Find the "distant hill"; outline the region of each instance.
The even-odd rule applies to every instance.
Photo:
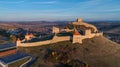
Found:
[[[24,30],[28,30],[34,32],[41,32],[49,34],[51,31],[53,26],[55,26],[61,28],[65,28],[68,23],[70,23],[70,21],[52,21],[54,22],[50,21],[23,21],[19,22],[21,21],[17,22],[18,21],[14,22],[16,21],[12,22],[11,21],[7,22],[9,21],[5,22],[6,21],[2,22],[1,20],[0,25],[0,29],[4,29],[9,30],[7,29],[11,30],[19,28],[23,28]],[[96,21],[92,22],[88,22],[91,24],[95,25],[98,29],[99,31],[103,31],[105,35],[105,36],[110,37],[111,40],[116,42],[119,43],[120,43],[120,29],[119,31],[120,27],[120,22],[103,21],[99,22],[101,21],[97,22]]]
[[[84,63],[89,65],[91,67],[120,67],[120,63],[119,65],[120,59],[120,45],[108,39],[103,36],[98,36],[100,37],[95,37],[91,39],[87,39],[83,40],[83,44],[77,44],[79,43],[73,44],[69,41],[61,42],[53,44],[51,44],[47,45],[38,47],[24,48],[19,48],[20,50],[25,51],[28,53],[29,53],[37,57],[38,59],[34,62],[36,63],[33,63],[31,67],[36,67],[40,65],[49,65],[45,67],[53,67],[51,66],[52,64],[61,63],[68,64],[68,66],[70,62],[68,62],[68,61],[77,60],[78,60]],[[56,53],[55,56],[53,56],[51,55],[51,51],[54,51]],[[53,59],[57,57],[57,60]],[[47,62],[45,61],[49,61],[49,63]],[[75,64],[74,62],[73,64]],[[67,61],[66,60],[67,58]]]
[[[120,33],[119,28],[120,30],[120,22],[92,22],[92,24],[96,26],[100,31],[103,31],[107,33]]]

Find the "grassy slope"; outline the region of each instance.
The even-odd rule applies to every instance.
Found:
[[[37,57],[38,57],[38,58],[35,63],[32,63],[34,64],[30,67],[37,67],[38,65],[43,63],[44,65],[44,59],[45,55],[48,51],[47,50],[51,48],[52,49],[58,49],[62,47],[63,48],[67,45],[74,45],[72,46],[77,48],[76,52],[73,53],[75,54],[69,54],[74,56],[70,57],[74,59],[79,59],[80,61],[84,61],[84,62],[89,64],[90,66],[95,67],[99,67],[97,66],[104,67],[120,67],[120,63],[119,65],[120,59],[120,54],[119,49],[120,51],[120,45],[118,45],[118,44],[111,41],[102,36],[99,37],[96,37],[91,39],[87,39],[83,41],[83,44],[72,44],[72,43],[68,41],[56,43],[55,44],[51,44],[43,46],[36,47],[26,48],[20,48],[20,50],[26,51],[26,52],[31,54]]]
[[[120,67],[120,63],[119,65],[120,59],[120,55],[119,51],[120,49],[120,45],[105,38],[106,37],[100,36],[102,37],[97,37],[90,39],[88,39],[84,40],[83,45],[80,45],[79,48],[79,52],[78,50],[77,54],[73,54],[77,56],[75,57],[78,58],[83,61],[86,62],[94,67],[98,67],[95,65],[98,65],[102,67]]]
[[[57,49],[61,47],[65,47],[67,45],[72,43],[68,41],[64,41],[66,42],[61,42],[47,45],[37,47],[23,48],[19,48],[19,50],[24,51],[33,55],[38,58],[37,59],[31,66],[32,67],[38,67],[39,64],[46,64],[44,62],[44,58],[46,54],[48,51],[48,49]]]

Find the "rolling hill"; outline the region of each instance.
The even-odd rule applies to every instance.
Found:
[[[89,39],[87,39],[83,40],[83,44],[78,44],[80,43],[73,44],[69,41],[61,42],[56,43],[43,46],[27,48],[19,48],[19,50],[24,51],[33,55],[37,57],[37,60],[29,67],[38,67],[43,65],[45,67],[53,67],[54,64],[55,67],[59,67],[59,65],[64,65],[61,67],[76,67],[75,64],[78,65],[88,64],[91,67],[120,67],[120,63],[119,65],[120,59],[120,45],[108,39],[103,36],[98,36],[100,37],[96,37]],[[74,60],[82,61],[80,63],[76,62],[77,63],[73,62],[70,62]],[[52,56],[53,54],[54,52],[54,56]],[[84,67],[86,66],[81,66]],[[78,67],[80,67],[79,65]],[[58,59],[55,59],[56,58]],[[66,65],[68,66],[65,66]]]

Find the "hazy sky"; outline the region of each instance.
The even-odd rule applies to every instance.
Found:
[[[9,20],[13,21],[17,21],[32,20],[38,20],[36,21],[41,20],[74,20],[78,17],[82,17],[85,20],[120,20],[120,0],[0,0],[0,20],[4,21],[5,20],[9,21]]]

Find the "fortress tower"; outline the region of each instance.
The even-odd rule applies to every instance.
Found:
[[[21,44],[21,41],[18,37],[16,44],[17,46]]]
[[[34,36],[31,32],[29,36],[31,37],[29,38],[31,38],[35,37]]]
[[[53,26],[52,34],[53,33],[59,33],[60,32],[59,28]]]
[[[81,38],[81,34],[79,33],[77,29],[75,29],[73,36],[73,43],[82,43],[82,40],[79,38]]]
[[[82,22],[82,18],[78,18],[77,21],[78,22]]]
[[[85,36],[90,36],[91,34],[91,29],[86,29],[85,32]]]
[[[28,34],[28,31],[25,36],[25,40],[27,40],[27,41],[32,39],[34,36],[32,33]]]
[[[25,36],[25,38],[27,41],[30,40],[30,35],[29,37],[28,31]]]

